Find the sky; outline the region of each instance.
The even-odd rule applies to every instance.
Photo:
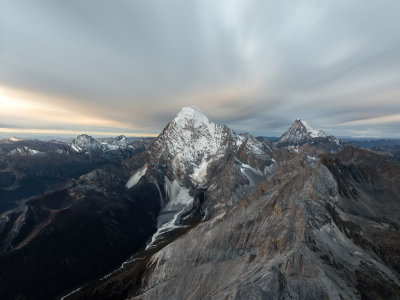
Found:
[[[183,106],[197,106],[214,122],[227,125],[236,131],[265,136],[280,136],[298,116],[314,126],[336,136],[400,137],[400,0],[342,0],[311,1],[225,0],[106,0],[0,0],[0,136],[32,134],[51,135],[74,135],[82,132],[97,135],[157,135]]]

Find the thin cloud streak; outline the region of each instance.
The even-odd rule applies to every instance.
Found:
[[[371,118],[356,120],[342,123],[341,125],[370,125],[381,124],[396,123],[400,123],[400,114],[397,114],[393,115],[383,116],[379,117]]]

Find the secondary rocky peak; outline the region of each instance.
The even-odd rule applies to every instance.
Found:
[[[91,150],[97,150],[101,148],[100,144],[97,140],[90,136],[86,134],[82,134],[73,140],[70,146],[74,152],[85,152]]]
[[[96,141],[93,137],[86,134],[81,134],[80,136],[79,134],[75,140],[77,142],[91,142],[95,143]]]
[[[285,132],[277,142],[278,145],[286,144],[291,145],[296,145],[301,144],[313,139],[318,138],[325,138],[328,136],[321,130],[317,130],[312,128],[306,121],[301,119],[302,118],[297,118],[287,131]]]
[[[305,131],[309,136],[314,138],[319,137],[325,137],[327,136],[324,131],[320,130],[317,130],[311,127],[306,121],[299,118],[298,117],[289,130],[292,129],[297,132],[300,131],[304,132],[305,129]]]

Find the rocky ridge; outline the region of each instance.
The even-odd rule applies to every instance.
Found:
[[[71,142],[70,147],[71,151],[79,153],[87,153],[87,154],[95,152],[107,152],[121,150],[133,149],[133,147],[127,142],[127,138],[122,135],[115,138],[102,138],[96,139],[90,136],[85,134],[81,134]]]

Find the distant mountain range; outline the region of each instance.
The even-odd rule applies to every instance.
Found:
[[[149,139],[139,139],[129,144],[125,136],[114,138],[95,139],[86,135],[80,135],[70,143],[55,141],[22,140],[14,137],[7,139],[0,139],[0,212],[17,206],[19,201],[51,190],[58,189],[71,181],[71,179],[82,175],[107,164],[118,164],[125,159],[131,157],[134,153],[142,151],[144,147],[150,143]]]
[[[157,137],[128,143],[125,137],[99,140],[86,135],[79,136],[69,144],[52,142],[46,144],[18,141],[0,143],[2,148],[0,175],[3,191],[23,190],[22,178],[53,178],[61,174],[57,183],[29,199],[25,196],[12,199],[2,196],[1,201],[19,205],[2,213],[0,223],[0,295],[7,299],[158,299],[400,299],[400,164],[394,155],[355,147],[312,127],[298,118],[281,137],[274,141],[246,134],[238,134],[226,126],[213,123],[196,107],[184,107]],[[73,170],[72,163],[85,167],[70,174],[60,170]],[[24,147],[39,153],[32,153]]]

